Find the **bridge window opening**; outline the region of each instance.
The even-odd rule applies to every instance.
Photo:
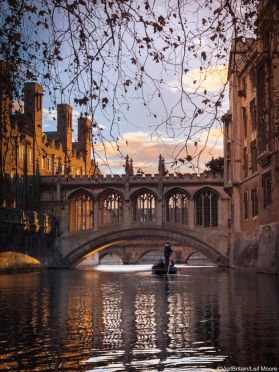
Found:
[[[146,253],[142,256],[141,257],[139,261],[140,264],[154,264],[158,263],[160,259],[164,259],[164,256],[163,251],[160,251],[154,250]]]
[[[187,194],[181,192],[177,192],[173,194],[168,198],[167,209],[167,222],[187,225],[188,223],[188,199],[189,201]]]
[[[217,194],[212,191],[208,190],[204,190],[199,192],[195,198],[196,214],[196,226],[208,227],[212,228],[218,226],[218,198]]]
[[[199,252],[195,252],[189,256],[186,262],[187,265],[192,266],[215,266],[215,263],[210,259],[201,253]]]
[[[95,267],[98,265],[99,265],[99,252],[95,253],[85,257],[84,258],[75,268],[80,269],[86,269]]]
[[[109,193],[101,198],[100,201],[100,225],[105,225],[118,224],[122,222],[123,210],[123,204],[122,197],[117,193]]]
[[[92,197],[88,194],[81,192],[71,197],[70,202],[69,208],[70,218],[70,231],[79,231],[91,229],[93,228],[93,202]]]
[[[154,222],[155,220],[155,214],[156,202],[155,197],[154,195],[150,193],[145,192],[139,195],[138,195],[134,203],[134,221],[139,222]]]
[[[100,264],[105,265],[122,265],[123,263],[123,262],[119,256],[115,254],[111,253],[108,253],[104,255],[100,258]]]

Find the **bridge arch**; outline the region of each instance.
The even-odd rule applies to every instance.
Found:
[[[158,192],[157,188],[144,186],[145,187],[140,187],[135,190],[131,193],[130,198],[131,200],[135,198],[139,195],[143,193],[152,193],[158,200]]]
[[[178,186],[174,187],[165,192],[164,195],[165,200],[166,200],[173,194],[178,193],[182,193],[186,195],[190,199],[191,196],[189,192],[185,189],[181,187],[176,187]]]
[[[70,191],[66,198],[68,202],[75,194],[80,193],[80,194],[85,193],[83,194],[90,195],[92,197],[93,201],[96,201],[97,199],[96,195],[91,191],[87,189],[82,187],[79,187],[75,189]]]
[[[163,248],[156,248],[152,247],[154,248],[147,249],[142,252],[139,253],[136,258],[135,261],[139,263],[145,255],[146,255],[151,252],[156,252],[160,253],[162,258],[163,258],[164,254],[163,253]]]
[[[184,261],[185,261],[185,264],[188,264],[188,261],[194,258],[194,259],[199,260],[199,258],[197,259],[196,256],[199,256],[201,252],[195,251],[193,251],[189,253],[186,257]],[[203,256],[207,259],[209,259],[209,262],[208,262],[210,265],[215,263],[212,260],[212,264],[210,261],[209,257],[208,257],[203,254]]]
[[[198,251],[202,253],[208,257],[219,266],[228,266],[228,257],[218,251],[215,247],[216,243],[212,240],[210,244],[208,237],[202,239],[199,231],[180,231],[151,227],[150,228],[144,227],[134,228],[110,231],[106,233],[100,233],[91,238],[87,236],[83,243],[79,243],[62,258],[62,263],[63,267],[73,267],[75,266],[88,255],[114,245],[123,240],[148,239],[155,239],[175,242],[182,245],[189,245],[194,247]],[[73,244],[74,235],[71,238]]]
[[[115,188],[111,187],[110,187],[106,189],[101,191],[98,195],[97,198],[99,202],[100,200],[100,199],[109,194],[119,194],[124,200],[124,197],[123,192],[120,191]]]
[[[8,251],[4,251],[0,252],[0,270],[21,268],[19,269],[41,267],[42,263],[40,262],[39,258],[32,256],[26,252],[22,252],[14,251],[6,250]]]
[[[122,265],[123,263],[123,258],[120,254],[116,253],[113,253],[113,254],[109,252],[102,252],[104,253],[100,253],[99,258],[100,263],[103,260],[107,257],[114,256],[118,259],[119,263],[121,262]]]

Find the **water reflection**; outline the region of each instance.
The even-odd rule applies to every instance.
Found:
[[[135,318],[135,327],[136,341],[134,347],[135,353],[138,350],[151,350],[156,348],[156,301],[155,294],[149,293],[146,294],[139,290],[135,298],[135,304],[134,308]]]
[[[123,348],[123,340],[122,336],[123,332],[122,301],[123,293],[116,283],[110,282],[101,286],[102,310],[102,332],[101,330],[103,336],[102,341],[103,348],[112,350],[119,349]]]
[[[184,268],[178,276],[161,277],[153,276],[150,272],[120,273],[84,271],[60,271],[4,276],[0,276],[0,317],[1,321],[0,334],[0,369],[15,371],[66,371],[130,371],[185,370],[191,367],[195,370],[211,371],[222,365],[255,366],[278,366],[279,332],[279,293],[277,277],[253,274],[248,275],[212,268]]]

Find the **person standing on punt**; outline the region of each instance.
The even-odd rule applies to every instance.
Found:
[[[171,254],[173,251],[171,246],[169,242],[168,241],[165,245],[164,249],[164,253],[165,263],[167,270],[169,267],[169,263]]]

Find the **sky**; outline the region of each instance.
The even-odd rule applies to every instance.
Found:
[[[106,125],[102,125],[102,114],[96,119],[99,125],[103,127],[103,141],[99,141],[94,145],[95,153],[95,159],[104,174],[108,173],[119,174],[124,173],[124,158],[127,154],[133,160],[135,172],[140,170],[147,174],[152,174],[157,173],[158,161],[159,153],[165,158],[166,165],[170,173],[177,171],[184,173],[189,172],[199,172],[205,169],[204,164],[212,158],[223,156],[223,135],[221,126],[213,127],[210,131],[204,130],[199,136],[197,147],[191,141],[188,146],[188,152],[182,151],[181,157],[190,154],[194,157],[194,161],[185,166],[181,167],[173,166],[173,160],[180,148],[183,148],[185,141],[185,134],[182,129],[181,133],[176,132],[174,136],[166,133],[164,129],[154,132],[154,128],[156,124],[147,112],[141,101],[133,103],[127,116],[129,121],[124,120],[120,123],[121,131],[121,137],[116,145],[115,141],[112,141],[107,134]],[[226,81],[227,71],[227,67],[223,65],[213,69],[209,68],[201,74],[199,69],[194,69],[182,78],[185,89],[190,91],[193,80],[201,80],[201,84],[199,89],[214,93],[220,89]],[[57,120],[57,116],[56,111],[51,111],[44,105],[43,116],[43,131],[50,131],[56,130]],[[178,98],[180,88],[178,80],[171,80],[168,87],[163,88],[168,102],[175,102]],[[77,121],[80,114],[78,108],[74,108],[73,117],[73,139],[77,139]],[[223,113],[227,111],[229,106],[227,90],[225,94]],[[199,158],[197,155],[202,147],[203,149],[202,153]],[[117,150],[117,144],[120,148],[120,154]]]
[[[77,123],[81,108],[75,104],[75,100],[90,97],[86,110],[94,121],[93,137],[94,147],[94,159],[103,173],[122,173],[126,155],[133,159],[135,170],[156,174],[159,154],[163,156],[170,172],[201,172],[209,160],[223,155],[222,117],[229,109],[227,78],[228,60],[231,41],[235,26],[228,14],[228,3],[220,0],[165,0],[118,2],[108,2],[109,8],[105,9],[103,1],[66,2],[70,8],[78,6],[72,13],[65,7],[51,2],[30,1],[40,13],[23,13],[21,34],[34,43],[34,50],[28,47],[22,55],[32,52],[31,65],[23,65],[45,88],[43,100],[43,128],[44,132],[57,130],[57,115],[54,102],[70,104],[74,108],[73,123],[73,140],[77,138]],[[241,24],[240,31],[244,36],[246,32],[242,22],[246,15],[241,0],[232,0],[229,5],[235,10]],[[48,12],[43,9],[44,3],[51,6],[55,13],[51,16],[55,24],[50,23],[45,27]],[[14,7],[13,2],[7,2],[4,11]],[[50,58],[50,64],[47,56],[58,55],[60,61]],[[164,23],[163,32],[157,30],[158,25]],[[108,99],[108,103],[103,106],[103,99]],[[156,55],[163,56],[159,61]],[[140,85],[143,75],[145,81]],[[89,18],[87,9],[91,11]],[[76,11],[80,17],[75,17]],[[118,18],[114,20],[115,12]],[[55,38],[52,32],[55,28]]]
[[[187,70],[181,79],[176,71],[165,70],[150,58],[145,67],[149,75],[162,80],[160,95],[154,94],[154,85],[150,82],[145,82],[144,88],[145,96],[149,98],[148,105],[144,104],[140,91],[128,92],[126,101],[115,115],[119,117],[119,121],[111,127],[112,119],[112,111],[99,109],[94,112],[94,119],[101,130],[95,131],[94,158],[103,173],[123,173],[124,159],[126,155],[133,159],[135,171],[139,170],[148,174],[157,172],[159,154],[163,155],[170,173],[177,171],[184,173],[204,170],[204,164],[213,157],[223,156],[223,142],[221,116],[229,109],[228,96],[229,91],[225,90],[223,104],[218,113],[218,120],[214,121],[210,112],[206,109],[195,121],[193,127],[189,129],[189,123],[193,114],[193,106],[190,101],[191,99],[200,106],[206,90],[206,97],[216,98],[226,83],[227,77],[227,58],[205,61],[201,70],[201,58],[187,59]],[[46,93],[44,97],[43,126],[43,131],[52,131],[56,129],[56,110],[48,111],[52,105]],[[185,0],[188,5],[184,10],[189,16],[188,25],[194,32],[206,11],[202,10],[198,16],[191,12],[191,6],[197,2]],[[64,99],[57,103],[69,103],[74,107],[73,122],[73,139],[77,138],[77,120],[80,115],[79,107],[75,106],[72,101],[68,102]],[[205,34],[204,39],[197,38],[194,43],[203,45],[203,50],[209,55],[212,51],[208,38]],[[194,159],[183,166],[174,163],[176,159],[184,159],[189,155]],[[106,78],[113,81],[116,73],[108,68],[106,72]],[[164,11],[162,5],[164,1],[160,0],[156,3],[158,14]],[[172,113],[171,120],[164,122],[165,110]],[[129,46],[133,41],[127,35],[124,40]],[[183,51],[179,46],[176,57],[180,58]],[[61,63],[61,75],[63,80],[63,69],[66,62]],[[187,93],[183,95],[181,102],[182,88]],[[160,49],[160,41],[157,45]],[[144,58],[144,52],[140,58]]]

